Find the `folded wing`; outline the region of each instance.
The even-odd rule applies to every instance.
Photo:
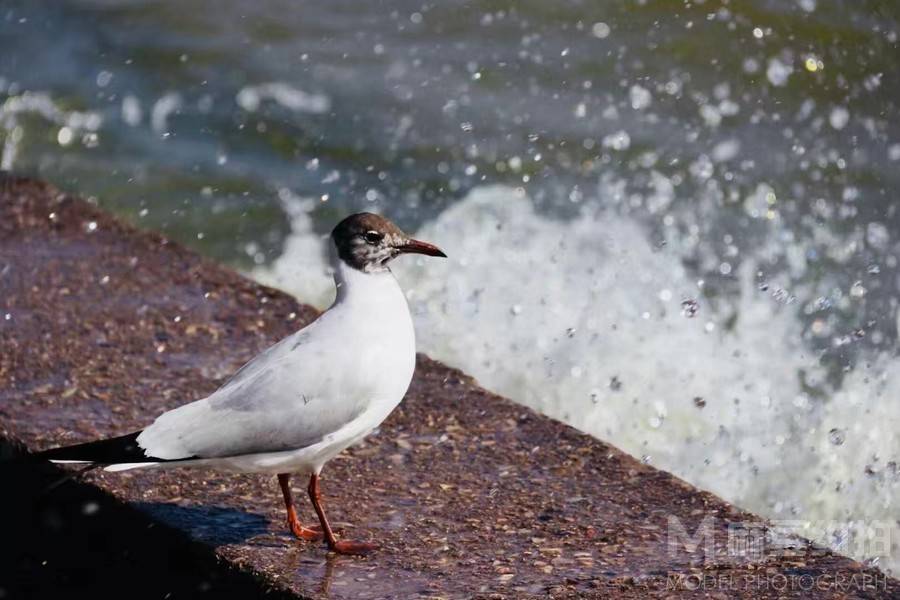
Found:
[[[212,458],[300,449],[315,444],[361,414],[366,409],[367,390],[353,388],[360,379],[347,376],[359,367],[360,356],[350,348],[337,347],[326,331],[317,331],[317,322],[276,344],[250,361],[217,391],[208,397],[164,413],[138,436],[137,441],[148,455],[169,460],[192,457]]]

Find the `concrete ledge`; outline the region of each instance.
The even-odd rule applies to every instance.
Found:
[[[899,597],[900,582],[798,539],[792,552],[758,561],[725,550],[729,523],[765,525],[763,521],[586,435],[483,390],[464,374],[420,355],[416,377],[406,399],[377,434],[326,466],[322,483],[331,516],[357,538],[376,537],[384,547],[366,559],[328,555],[323,545],[295,542],[285,531],[280,497],[274,477],[221,475],[194,471],[91,473],[84,484],[70,483],[35,504],[36,493],[58,470],[8,461],[5,490],[20,490],[3,513],[16,544],[6,543],[0,586],[11,597],[33,597],[66,580],[68,594],[109,592],[124,577],[138,578],[128,596],[155,597],[169,585],[177,596],[250,597],[268,592],[289,597],[381,598],[434,597],[819,597]],[[138,231],[86,203],[32,180],[7,178],[0,182],[0,434],[9,448],[38,449],[136,430],[166,409],[206,395],[246,359],[314,317],[315,312],[282,293],[254,283],[155,234]],[[702,522],[712,523],[717,553],[669,547],[667,530],[671,516],[692,534]],[[61,548],[95,554],[108,565],[74,580],[60,575]],[[198,577],[165,570],[170,561],[169,552]],[[808,591],[798,578],[805,577],[832,584]],[[838,578],[858,578],[854,588],[835,585]],[[301,502],[300,512],[312,521],[312,510]]]

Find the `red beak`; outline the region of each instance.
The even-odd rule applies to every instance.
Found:
[[[402,245],[396,247],[399,253],[415,253],[438,257],[446,257],[446,254],[436,246],[429,243],[413,239],[410,239]]]

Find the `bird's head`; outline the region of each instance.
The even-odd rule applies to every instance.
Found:
[[[351,267],[364,272],[378,272],[387,270],[387,263],[400,254],[413,253],[442,257],[447,257],[439,248],[429,243],[413,239],[388,219],[372,213],[358,213],[344,218],[333,230],[331,235],[339,258]]]

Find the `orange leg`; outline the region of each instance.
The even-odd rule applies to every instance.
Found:
[[[299,521],[296,511],[290,487],[290,474],[278,474],[278,480],[283,494],[285,506],[287,511],[287,524],[293,535],[299,539],[314,541],[322,539],[323,536],[321,532],[314,529],[303,526]]]
[[[321,523],[321,527],[330,550],[336,553],[341,554],[362,555],[378,548],[377,544],[346,540],[337,540],[324,512],[321,502],[321,497],[318,483],[319,479],[317,474],[313,474],[310,478],[308,489],[309,496],[312,503]]]

